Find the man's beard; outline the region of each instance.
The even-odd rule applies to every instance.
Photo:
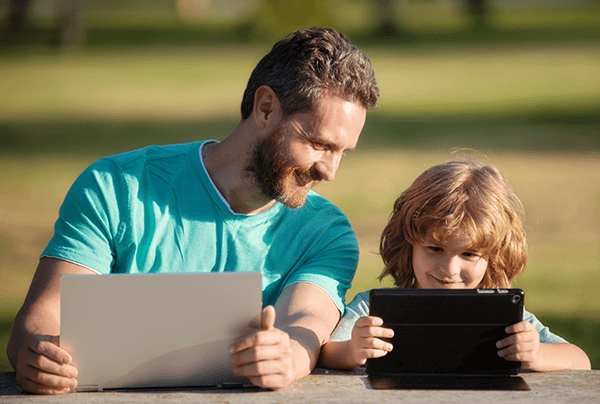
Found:
[[[264,139],[259,140],[255,146],[246,171],[253,173],[255,182],[260,191],[266,196],[276,200],[289,208],[295,209],[299,208],[305,203],[309,188],[299,186],[297,181],[296,174],[303,178],[309,178],[316,184],[322,180],[322,176],[314,169],[302,167],[294,167],[291,158],[283,146],[284,137],[282,125]]]

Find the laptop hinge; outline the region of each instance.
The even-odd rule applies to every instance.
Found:
[[[244,388],[244,383],[242,382],[224,382],[217,384],[217,388],[222,389],[240,389]]]
[[[102,388],[99,388],[98,385],[78,385],[76,389],[77,392],[98,392],[102,391]]]

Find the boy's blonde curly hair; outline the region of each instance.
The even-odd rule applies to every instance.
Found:
[[[379,279],[389,275],[394,278],[396,287],[412,288],[415,278],[412,260],[413,245],[431,241],[443,243],[456,234],[466,235],[472,242],[471,248],[489,261],[486,273],[477,288],[510,288],[511,281],[524,271],[527,261],[527,249],[526,236],[522,223],[523,207],[515,193],[496,167],[489,165],[482,165],[469,161],[455,161],[435,166],[422,173],[408,189],[404,191],[396,201],[390,219],[383,232],[380,241],[380,253],[386,266]]]

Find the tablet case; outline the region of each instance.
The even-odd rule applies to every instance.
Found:
[[[405,383],[412,380],[416,388],[494,389],[493,384],[497,377],[516,375],[520,372],[520,362],[511,362],[499,357],[496,342],[506,337],[505,327],[522,321],[524,294],[522,289],[496,289],[492,290],[474,289],[451,290],[447,289],[411,289],[387,288],[370,290],[370,315],[383,318],[385,327],[394,329],[394,337],[389,340],[395,348],[385,356],[367,360],[366,370],[373,382],[381,381],[381,376],[386,377],[388,386],[375,388],[399,388],[390,386],[390,376],[401,376]],[[504,379],[506,386],[497,385],[499,389],[520,389],[509,385],[516,380]],[[475,384],[469,387],[473,378],[468,376],[478,376]]]

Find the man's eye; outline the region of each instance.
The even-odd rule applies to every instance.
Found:
[[[327,148],[327,146],[326,145],[322,143],[316,142],[312,141],[314,142],[311,142],[313,148],[317,149],[318,150],[326,150]]]

